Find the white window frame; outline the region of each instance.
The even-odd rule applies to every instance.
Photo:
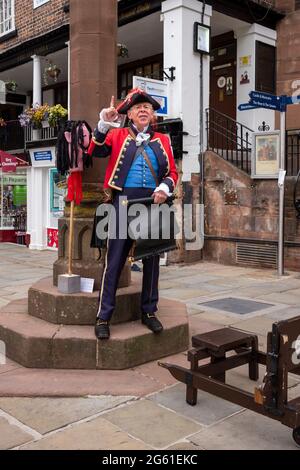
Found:
[[[33,8],[35,9],[41,6],[50,1],[51,0],[33,0]]]
[[[1,37],[15,30],[15,0],[1,0],[0,7],[1,12],[0,21],[0,37]],[[7,29],[6,28],[5,24],[10,21],[11,21],[11,27]],[[5,4],[6,3],[10,6],[5,10]],[[11,14],[9,15],[7,14],[9,9],[11,10]],[[2,16],[3,20],[1,22],[1,18]],[[3,32],[2,30],[3,27]]]

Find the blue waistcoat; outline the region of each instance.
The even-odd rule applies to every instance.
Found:
[[[142,155],[141,153],[135,160],[132,165],[129,171],[125,182],[124,187],[130,187],[151,188],[155,189],[156,185],[155,181],[148,165]],[[158,176],[159,165],[155,154],[149,145],[144,147],[144,148],[151,163],[156,174]]]

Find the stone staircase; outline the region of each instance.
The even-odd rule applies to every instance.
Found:
[[[137,274],[129,286],[118,289],[116,309],[111,328],[111,338],[107,341],[97,341],[94,334],[94,325],[99,293],[62,295],[53,284],[52,278],[47,278],[38,282],[29,289],[28,298],[11,302],[0,311],[0,340],[4,341],[8,357],[26,367],[33,368],[76,369],[125,369],[186,350],[188,346],[188,322],[185,304],[170,300],[160,299],[158,315],[164,326],[164,331],[156,336],[140,323],[140,279]]]

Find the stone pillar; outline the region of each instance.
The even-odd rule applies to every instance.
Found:
[[[162,10],[164,25],[164,67],[167,68],[172,66],[176,67],[174,81],[170,83],[170,99],[171,113],[170,118],[181,118],[183,122],[183,130],[189,134],[183,137],[183,149],[189,153],[183,156],[182,170],[183,174],[182,181],[190,182],[192,173],[200,173],[199,160],[200,149],[199,145],[200,113],[200,54],[193,51],[193,34],[195,22],[202,22],[203,3],[196,0],[167,0],[162,3]],[[208,55],[203,57],[203,111],[203,122],[205,126],[205,109],[209,107],[209,86],[210,60]],[[204,23],[209,26],[212,13],[211,6],[205,5]],[[203,132],[204,140],[207,134]]]
[[[242,28],[235,31],[235,35],[237,39],[237,106],[243,103],[248,103],[250,98],[248,94],[252,91],[255,91],[256,81],[256,40],[272,46],[276,46],[277,33],[273,30],[255,23],[249,27]],[[274,111],[261,108],[261,109],[248,110],[247,112],[237,110],[237,121],[242,123],[251,129],[257,132],[258,130],[258,126],[264,121],[270,126],[270,130],[274,130],[275,124],[275,113]],[[250,62],[248,66],[241,66],[238,59],[248,56]],[[241,84],[241,75],[246,72],[248,73],[249,83],[247,84]],[[259,120],[258,117],[258,111],[259,113]]]
[[[100,109],[109,105],[111,96],[116,95],[117,75],[117,0],[89,0],[87,9],[86,3],[81,0],[72,0],[70,4],[70,116],[71,120],[86,120],[93,128],[97,122]],[[80,206],[75,206],[73,265],[73,272],[82,276],[95,279],[95,289],[99,288],[100,282],[102,265],[98,259],[98,250],[89,248],[90,243],[94,213],[102,198],[102,186],[107,160],[103,159],[94,159],[93,168],[85,170],[83,180],[83,200]],[[54,263],[53,282],[56,286],[58,275],[67,272],[69,205],[67,205],[65,211],[65,217],[59,220],[59,259]],[[130,270],[128,265],[124,270],[120,282],[120,286],[127,286],[130,282]]]

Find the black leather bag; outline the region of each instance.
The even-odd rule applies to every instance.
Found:
[[[131,260],[136,261],[144,258],[162,254],[162,253],[177,249],[178,245],[176,238],[180,231],[180,228],[176,218],[175,207],[173,203],[174,197],[167,199],[166,203],[162,205],[154,204],[152,198],[137,199],[128,201],[128,235],[133,241],[133,248],[131,252]],[[130,215],[130,208],[135,204],[143,204],[144,208],[136,219],[135,215]]]

